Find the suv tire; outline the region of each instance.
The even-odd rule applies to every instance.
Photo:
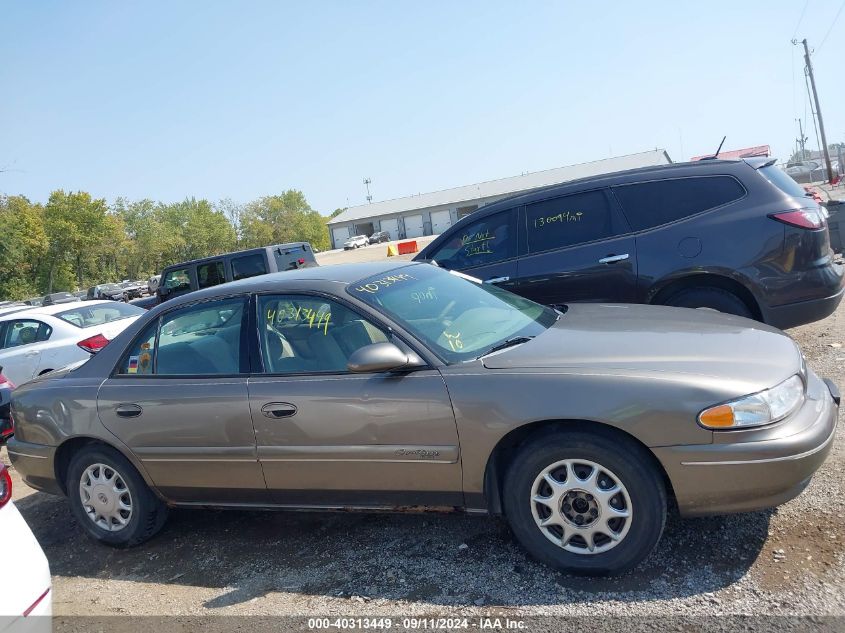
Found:
[[[740,297],[725,289],[713,287],[692,287],[680,291],[672,295],[666,300],[665,305],[670,306],[692,308],[710,308],[725,313],[753,319],[753,314],[747,305]]]

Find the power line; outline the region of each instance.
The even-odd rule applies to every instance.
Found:
[[[813,52],[814,55],[821,49],[825,42],[828,37],[832,31],[840,15],[845,7],[845,0],[843,2],[840,7],[835,16],[828,30],[820,43]]]
[[[810,0],[806,0],[800,15],[793,34],[793,40],[796,36],[799,28],[801,24]]]

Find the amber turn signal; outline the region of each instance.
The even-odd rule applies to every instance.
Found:
[[[734,413],[732,407],[725,404],[708,409],[700,414],[699,419],[702,425],[712,428],[728,428],[734,426]]]

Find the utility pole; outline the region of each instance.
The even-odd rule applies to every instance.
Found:
[[[834,178],[830,156],[825,133],[822,115],[820,108],[818,96],[806,37],[801,42],[804,48],[805,56],[806,71],[810,81],[818,120],[821,139],[822,149],[825,160],[828,178],[828,182],[832,182]]]
[[[798,117],[799,131],[800,135],[798,141],[800,145],[801,153],[801,159],[802,161],[806,160],[806,156],[805,143],[807,139],[803,132],[802,123],[801,119]]]
[[[365,184],[367,190],[367,194],[366,198],[368,203],[372,203],[372,197],[370,191],[369,186],[372,182],[371,178],[365,177],[363,180],[363,184]]]

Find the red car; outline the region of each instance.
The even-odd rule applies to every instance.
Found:
[[[0,367],[0,445],[4,444],[14,433],[10,411],[10,397],[15,385],[2,374],[2,367]]]

